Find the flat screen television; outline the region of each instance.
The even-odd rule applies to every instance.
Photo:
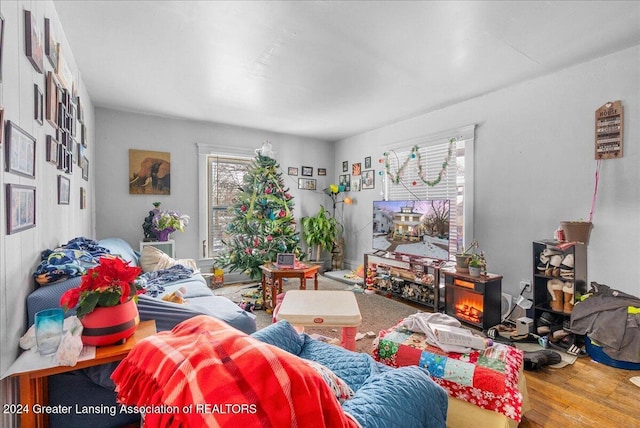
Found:
[[[373,201],[373,249],[402,254],[439,260],[449,260],[450,201],[443,199],[435,199],[431,200],[411,200]]]

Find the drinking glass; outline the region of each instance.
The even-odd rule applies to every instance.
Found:
[[[54,309],[48,309],[40,311],[35,314],[35,331],[38,350],[41,355],[48,355],[56,352],[61,341],[63,330],[64,311],[60,308],[56,308]]]

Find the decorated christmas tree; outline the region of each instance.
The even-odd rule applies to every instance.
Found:
[[[215,265],[226,268],[230,271],[243,271],[254,280],[261,278],[260,266],[270,261],[275,261],[278,253],[293,253],[300,257],[299,239],[292,211],[294,204],[292,196],[288,193],[289,189],[284,186],[281,172],[278,172],[279,166],[271,156],[270,150],[266,151],[264,149],[257,154],[249,171],[244,176],[241,190],[234,205],[230,208],[235,216],[228,226],[228,233],[231,237],[223,242],[227,248],[215,259]]]

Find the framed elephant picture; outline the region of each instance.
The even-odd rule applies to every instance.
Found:
[[[129,149],[129,194],[151,194],[170,195],[170,190],[171,157],[169,152],[162,152],[145,150]]]

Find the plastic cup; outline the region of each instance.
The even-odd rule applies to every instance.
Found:
[[[35,314],[35,331],[38,350],[41,355],[49,355],[55,353],[57,350],[61,341],[63,330],[64,311],[60,308],[53,309],[48,309],[40,311]]]

